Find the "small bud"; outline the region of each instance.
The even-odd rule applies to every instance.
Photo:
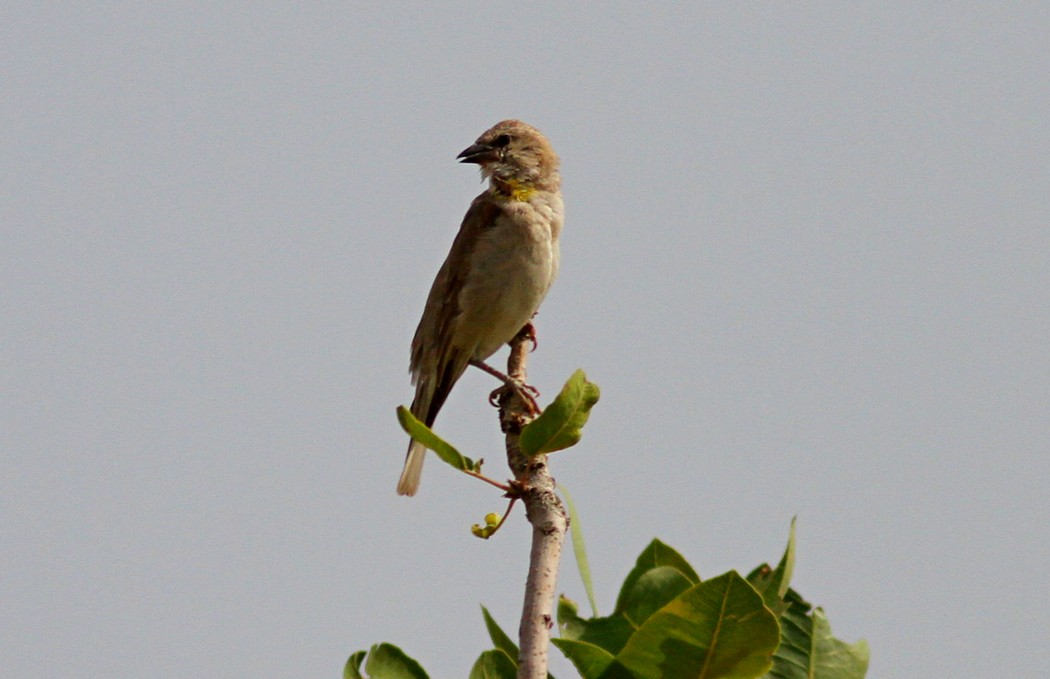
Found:
[[[501,518],[499,514],[494,513],[490,513],[485,516],[485,521],[487,526],[492,527],[497,526],[500,522]]]

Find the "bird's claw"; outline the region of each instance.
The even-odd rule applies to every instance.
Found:
[[[519,395],[532,415],[538,415],[541,411],[536,399],[541,394],[535,387],[521,382],[510,380],[505,383],[491,392],[489,396],[489,402],[494,407],[500,407],[500,400],[504,395],[514,392]]]
[[[530,353],[535,351],[538,347],[538,341],[535,326],[530,320],[521,329],[514,340],[521,339],[528,340],[532,345]]]

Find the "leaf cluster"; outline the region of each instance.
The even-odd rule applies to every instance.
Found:
[[[744,577],[733,571],[703,581],[682,555],[655,538],[641,553],[620,590],[612,615],[581,618],[575,603],[562,596],[557,609],[560,637],[551,640],[586,679],[863,679],[870,655],[865,640],[850,645],[833,637],[824,611],[814,608],[790,587],[795,551],[794,523],[785,552],[775,569],[764,563]],[[470,679],[514,679],[517,671],[517,647],[483,607],[483,617],[494,648],[482,653],[471,670]],[[385,644],[373,646],[364,669],[372,679],[427,677],[419,665],[395,647]],[[351,656],[344,672],[345,679],[363,679],[360,667],[366,655],[364,650]]]

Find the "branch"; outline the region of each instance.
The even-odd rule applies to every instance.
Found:
[[[525,507],[527,519],[533,527],[530,561],[519,633],[518,679],[547,679],[549,631],[553,624],[553,602],[561,551],[568,525],[567,513],[555,491],[555,483],[549,472],[546,454],[529,459],[521,451],[519,445],[520,430],[533,416],[524,399],[514,390],[510,390],[500,400],[501,427],[505,434],[508,463],[516,480],[515,484]],[[531,340],[531,326],[527,326],[512,340],[507,375],[524,384],[526,377],[526,360]]]

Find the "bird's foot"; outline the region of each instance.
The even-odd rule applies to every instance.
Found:
[[[513,392],[520,396],[524,402],[531,415],[538,415],[541,411],[536,399],[539,395],[539,391],[533,386],[508,378],[508,381],[490,393],[489,398],[489,403],[495,407],[500,407],[500,399],[505,395]]]
[[[512,392],[518,394],[522,399],[532,415],[537,415],[542,411],[535,399],[541,394],[536,388],[507,375],[479,360],[471,360],[470,364],[484,371],[502,381],[502,385],[489,394],[489,403],[498,408],[500,398]]]

